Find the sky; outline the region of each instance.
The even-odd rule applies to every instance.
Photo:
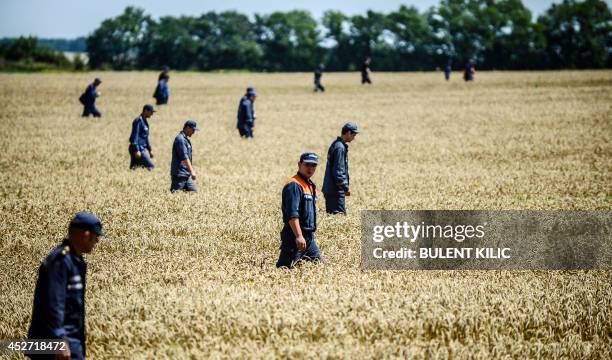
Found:
[[[0,0],[0,37],[14,37],[31,35],[43,38],[72,38],[88,35],[105,19],[119,15],[129,5],[143,8],[149,14],[156,18],[167,15],[197,15],[210,11],[236,10],[249,15],[257,13],[266,14],[275,11],[286,11],[296,9],[309,10],[318,20],[325,10],[339,10],[350,15],[365,13],[368,9],[385,12],[396,10],[401,4],[412,5],[423,11],[434,5],[438,4],[440,0],[406,0],[402,1],[388,0],[337,0],[333,1],[327,0],[224,0],[220,1],[200,0],[109,0],[105,1],[95,0],[86,1],[80,0]],[[558,2],[562,0],[523,0],[524,4],[532,11],[534,17],[542,13],[554,2]],[[611,6],[611,0],[605,0]]]

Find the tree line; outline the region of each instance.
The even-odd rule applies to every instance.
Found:
[[[319,64],[324,64],[327,70],[345,71],[357,69],[365,56],[372,56],[374,70],[429,70],[445,66],[450,59],[459,68],[472,57],[480,69],[550,69],[573,68],[611,68],[612,18],[610,10],[604,0],[565,0],[552,6],[536,20],[520,0],[441,0],[439,4],[421,13],[414,7],[400,6],[398,10],[388,13],[369,11],[362,15],[348,16],[338,11],[326,11],[319,23],[306,11],[297,10],[250,17],[235,11],[208,12],[198,16],[165,17],[155,20],[142,9],[129,7],[119,16],[104,21],[86,40],[91,68],[134,69],[156,69],[166,66],[176,69],[210,70],[219,69],[244,69],[262,71],[310,71]]]

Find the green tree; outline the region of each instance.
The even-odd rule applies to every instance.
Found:
[[[107,65],[119,70],[133,68],[138,64],[139,50],[142,45],[141,43],[145,36],[149,27],[153,22],[150,16],[144,14],[144,10],[132,7],[127,7],[123,14],[115,18],[104,20],[101,25],[87,38],[87,44],[90,66],[96,68]]]
[[[597,68],[612,67],[610,56],[612,52],[612,18],[610,10],[605,2],[601,0],[588,0],[582,1],[564,0],[559,4],[553,4],[545,14],[537,19],[546,40],[546,52],[549,67],[558,68]]]
[[[317,28],[318,24],[307,11],[294,10],[289,12],[276,12],[264,16],[256,15],[255,24],[255,30],[258,37],[258,41],[264,52],[264,67],[269,70],[276,71],[289,70],[287,71],[311,70],[319,63],[323,56],[319,32]]]

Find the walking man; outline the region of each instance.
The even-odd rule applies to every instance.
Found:
[[[464,79],[466,82],[475,80],[474,79],[475,69],[475,61],[472,59],[470,59],[466,65],[464,73]]]
[[[100,236],[104,236],[101,222],[94,214],[87,212],[78,212],[69,224],[67,239],[53,249],[40,266],[35,290],[31,322],[28,333],[28,340],[43,339],[51,339],[64,340],[68,346],[60,353],[56,354],[56,358],[69,359],[85,359],[86,355],[85,308],[85,291],[87,267],[82,255],[91,252],[97,243]]]
[[[299,261],[324,261],[322,256],[315,240],[315,233],[317,225],[316,208],[317,193],[316,186],[311,179],[315,172],[319,161],[318,155],[311,152],[301,154],[298,166],[298,173],[294,176],[287,180],[282,192],[282,212],[284,225],[281,234],[281,244],[279,257],[276,266],[281,267],[293,268]]]
[[[192,163],[192,146],[189,138],[197,131],[199,130],[195,121],[189,120],[185,122],[183,129],[176,137],[173,144],[171,166],[171,192],[183,191],[192,192],[197,192],[197,188],[193,181],[194,181],[198,178]]]
[[[156,100],[157,105],[167,104],[169,99],[169,89],[168,85],[169,77],[169,73],[168,75],[169,67],[165,65],[162,71],[158,77],[158,82],[153,96]]]
[[[139,167],[143,167],[150,171],[155,167],[152,158],[154,157],[149,140],[149,135],[150,129],[148,121],[155,111],[152,105],[148,104],[143,107],[141,115],[134,120],[132,124],[132,130],[129,139],[130,144],[128,149],[130,156],[130,169],[135,169]]]
[[[342,127],[341,134],[331,145],[328,150],[326,167],[323,186],[322,190],[324,194],[326,205],[326,212],[332,214],[342,214],[346,215],[346,202],[345,197],[351,195],[349,184],[348,147],[348,143],[352,142],[360,131],[354,122],[348,122]]]
[[[324,86],[321,84],[321,80],[324,67],[322,63],[315,69],[314,74],[314,92],[318,92],[319,91],[324,92],[325,90]]]
[[[100,94],[97,90],[97,87],[103,82],[97,77],[92,84],[88,85],[84,93],[80,96],[79,101],[83,104],[84,108],[82,115],[84,117],[89,117],[91,114],[94,117],[101,117],[100,111],[96,108],[95,104],[96,98],[100,96]]]
[[[361,71],[361,75],[362,79],[361,81],[362,85],[367,83],[368,84],[372,84],[372,82],[370,78],[371,72],[370,65],[371,67],[371,59],[368,55],[368,57],[366,57],[362,65]]]
[[[240,136],[244,138],[253,138],[253,134],[255,125],[254,104],[257,95],[254,88],[248,87],[245,95],[241,98],[238,109],[237,116],[237,126]]]

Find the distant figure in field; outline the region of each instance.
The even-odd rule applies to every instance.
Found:
[[[241,137],[246,138],[253,138],[253,135],[255,126],[254,103],[256,99],[257,95],[255,89],[252,87],[248,87],[246,93],[240,100],[237,113],[237,128]]]
[[[175,138],[172,149],[171,172],[171,192],[173,193],[179,191],[196,192],[197,188],[193,182],[198,178],[192,163],[192,146],[189,139],[195,132],[199,130],[195,121],[191,120],[185,121],[185,123],[182,131]]]
[[[91,114],[95,117],[101,117],[100,111],[96,108],[95,103],[97,97],[101,95],[97,90],[97,87],[103,82],[97,77],[92,84],[88,85],[84,93],[80,96],[79,101],[83,104],[84,108],[82,115],[84,117],[89,117]]]
[[[135,169],[139,167],[143,167],[150,171],[154,168],[154,164],[151,159],[154,157],[149,140],[149,135],[150,129],[148,121],[155,111],[152,105],[148,104],[143,106],[143,108],[140,116],[135,119],[132,124],[132,130],[129,139],[130,144],[128,149],[130,156],[130,169]]]
[[[470,59],[467,63],[465,67],[464,75],[464,79],[467,83],[467,81],[472,81],[474,80],[475,68],[475,61],[472,59]]]
[[[167,104],[169,99],[169,89],[168,85],[169,77],[168,70],[169,72],[169,67],[165,66],[161,72],[158,77],[158,82],[153,96],[156,100],[157,105]]]
[[[452,60],[449,60],[444,70],[444,73],[446,81],[449,81],[452,71]]]
[[[372,82],[370,78],[371,72],[370,65],[371,67],[371,59],[370,57],[366,57],[362,65],[361,70],[361,76],[362,80],[361,81],[362,85],[366,83],[368,84],[372,84]]]
[[[342,214],[346,215],[346,202],[345,197],[352,195],[349,186],[350,183],[348,157],[348,144],[354,140],[359,131],[357,125],[352,122],[348,122],[341,128],[341,134],[330,146],[328,150],[324,180],[322,190],[324,194],[326,207],[326,212],[330,214]]]
[[[317,227],[316,206],[317,193],[316,186],[311,179],[315,172],[319,161],[318,154],[307,152],[300,156],[297,174],[288,179],[282,191],[282,204],[281,208],[284,226],[281,232],[281,243],[280,252],[276,267],[283,267],[292,268],[300,261],[324,261],[322,256],[315,240],[315,232]]]
[[[324,92],[325,90],[324,86],[322,85],[321,80],[324,68],[324,64],[320,64],[314,71],[314,92],[318,92],[319,91]]]
[[[31,321],[28,333],[28,340],[43,339],[67,342],[67,347],[52,355],[31,355],[32,359],[86,359],[86,351],[85,287],[86,283],[87,265],[82,255],[91,252],[104,234],[101,222],[94,214],[87,212],[78,212],[68,225],[68,234],[61,244],[55,247],[40,265],[35,289]]]

